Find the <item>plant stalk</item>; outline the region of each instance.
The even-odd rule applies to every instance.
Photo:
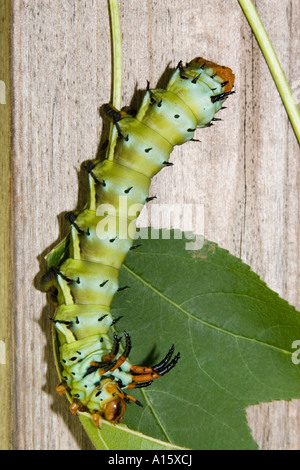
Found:
[[[300,145],[300,112],[284,73],[273,47],[252,0],[238,0],[250,25],[260,47],[264,56],[277,87],[290,120],[299,143]]]
[[[109,7],[111,30],[112,54],[112,90],[111,103],[115,108],[120,109],[122,102],[122,45],[121,30],[119,8],[118,0],[108,0]],[[112,161],[117,138],[117,130],[111,123],[110,130],[109,143],[106,156],[107,159]]]

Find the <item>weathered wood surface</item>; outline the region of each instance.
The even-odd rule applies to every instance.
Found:
[[[10,264],[10,179],[8,176],[10,172],[10,86],[9,39],[9,30],[10,8],[9,2],[6,0],[0,3],[0,162],[1,166],[0,177],[0,218],[1,222],[0,241],[0,261],[1,271],[0,294],[1,303],[0,326],[0,393],[2,405],[0,432],[0,450],[5,449],[9,446],[9,436],[8,429],[10,425],[10,409],[9,405],[10,397],[10,373],[8,359],[9,342],[10,332]]]
[[[44,254],[68,230],[63,215],[66,211],[82,206],[85,200],[85,176],[80,170],[84,161],[96,157],[103,127],[97,108],[110,99],[111,55],[107,0],[37,0],[13,0],[11,29],[13,138],[12,143],[12,224],[10,233],[13,250],[12,321],[11,371],[12,389],[11,444],[13,449],[91,449],[90,444],[77,419],[70,414],[66,401],[55,394],[57,378],[52,355],[49,317],[54,312],[37,288],[41,274],[45,272]],[[147,79],[155,86],[164,73],[167,65],[175,66],[180,59],[186,61],[199,55],[230,66],[236,73],[236,92],[222,113],[223,122],[197,133],[202,143],[189,143],[175,149],[171,161],[176,162],[174,168],[159,173],[152,183],[152,191],[162,203],[185,202],[203,204],[205,219],[204,234],[209,239],[215,241],[249,264],[272,288],[298,308],[300,304],[299,273],[299,147],[268,69],[248,25],[236,0],[193,1],[189,0],[121,0],[120,4],[123,35],[124,104],[138,105]],[[300,103],[299,60],[300,38],[300,12],[297,0],[256,0],[257,7],[294,92]],[[257,405],[248,410],[248,416],[254,437],[262,449],[300,449],[300,403],[296,401]]]

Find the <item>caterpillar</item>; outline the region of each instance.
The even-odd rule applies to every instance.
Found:
[[[121,338],[114,334],[111,341],[108,330],[120,319],[111,317],[110,306],[115,294],[126,287],[118,287],[119,271],[129,250],[137,248],[134,244],[135,224],[137,216],[144,204],[150,201],[149,188],[152,177],[163,168],[170,165],[169,158],[173,147],[194,139],[194,133],[197,128],[210,126],[227,97],[233,93],[234,75],[230,69],[198,57],[185,65],[180,62],[174,71],[165,89],[151,89],[149,83],[139,111],[134,116],[107,104],[102,107],[103,115],[116,127],[118,135],[112,160],[108,159],[91,161],[86,166],[89,183],[89,196],[87,204],[81,212],[68,212],[66,216],[70,224],[69,244],[62,244],[57,250],[59,258],[42,278],[42,289],[50,293],[57,308],[52,321],[56,330],[63,381],[57,387],[57,391],[62,395],[67,391],[72,401],[70,408],[73,414],[82,411],[89,412],[95,425],[99,427],[100,417],[115,424],[122,420],[128,401],[143,405],[126,390],[149,386],[153,380],[165,376],[177,363],[181,353],[174,354],[174,344],[160,363],[153,366],[142,366],[131,364],[129,358],[131,343],[130,335],[124,331],[125,345],[123,352],[119,351]],[[114,228],[114,234],[103,229],[111,223]],[[109,216],[108,207],[114,208],[114,213]]]

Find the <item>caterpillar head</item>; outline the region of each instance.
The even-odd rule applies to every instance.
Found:
[[[108,379],[103,379],[102,388],[105,392],[106,398],[102,403],[102,409],[101,413],[105,418],[105,419],[114,424],[120,423],[124,416],[126,409],[126,404],[130,401],[132,401],[141,407],[142,405],[140,402],[130,395],[124,393],[119,386],[114,380],[107,378]]]
[[[123,418],[126,408],[126,402],[125,395],[114,381],[107,379],[108,381],[104,386],[106,394],[109,396],[105,401],[103,412],[105,418],[109,421],[115,424],[120,422]]]

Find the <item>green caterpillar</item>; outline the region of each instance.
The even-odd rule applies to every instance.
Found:
[[[83,211],[77,214],[71,212],[67,214],[70,225],[69,245],[62,244],[56,250],[60,258],[43,277],[43,289],[50,292],[55,299],[57,309],[53,320],[57,335],[63,382],[57,387],[58,393],[68,392],[72,400],[71,411],[75,414],[79,411],[88,411],[98,427],[100,416],[114,423],[120,422],[124,415],[127,401],[142,404],[123,390],[149,386],[153,379],[161,377],[175,366],[179,358],[179,353],[172,360],[174,345],[158,365],[150,367],[131,365],[128,359],[131,347],[130,336],[124,331],[125,347],[122,354],[119,350],[120,339],[115,334],[112,342],[108,335],[109,329],[118,319],[113,320],[110,310],[111,301],[119,288],[119,271],[129,250],[133,248],[136,216],[149,199],[149,188],[151,179],[159,170],[168,165],[169,156],[174,146],[193,139],[195,128],[208,126],[232,90],[234,75],[230,69],[197,57],[185,66],[179,63],[165,89],[150,89],[149,85],[140,109],[135,117],[117,110],[109,104],[103,106],[104,115],[117,127],[118,137],[114,151],[113,160],[93,161],[86,167],[89,174],[89,200]],[[105,233],[105,226],[114,227],[114,233]],[[114,209],[110,215],[108,208]]]

